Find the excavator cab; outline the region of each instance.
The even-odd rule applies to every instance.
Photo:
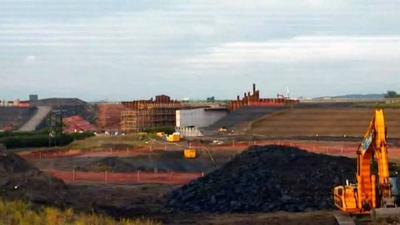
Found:
[[[399,203],[399,196],[398,183],[398,179],[396,176],[392,176],[388,178],[388,181],[390,185],[391,189],[391,198],[386,202],[389,202],[390,203],[386,205],[386,208],[392,208],[400,206]]]
[[[344,186],[338,186],[334,188],[334,203],[336,207],[342,211],[349,212],[347,213],[354,214],[359,212],[357,205],[357,186],[354,184],[347,184]]]
[[[390,181],[392,189],[392,195],[394,196],[395,200],[395,204],[398,206],[400,206],[400,199],[399,184],[399,180],[397,176],[392,176],[391,178],[390,176]]]

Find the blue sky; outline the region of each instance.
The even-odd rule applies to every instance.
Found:
[[[37,93],[41,97],[79,97],[85,100],[126,100],[149,97],[159,94],[166,94],[179,99],[185,97],[200,99],[213,95],[219,98],[231,98],[250,89],[253,82],[257,83],[263,97],[272,97],[289,87],[292,96],[310,97],[356,93],[383,93],[387,90],[400,90],[400,5],[400,1],[338,0],[285,0],[97,0],[0,0],[0,99],[26,98],[29,93]]]

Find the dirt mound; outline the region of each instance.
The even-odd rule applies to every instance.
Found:
[[[238,129],[241,130],[246,128],[249,122],[256,120],[263,116],[268,115],[272,113],[280,111],[286,109],[279,107],[275,108],[259,107],[244,107],[230,113],[215,123],[205,129],[205,133],[212,133],[217,131],[220,127],[225,127],[230,130],[235,130],[235,132],[238,132]]]
[[[49,98],[47,99],[41,99],[34,103],[34,105],[39,106],[48,106],[52,108],[54,110],[59,110],[63,111],[63,117],[69,117],[77,115],[81,116],[84,119],[91,123],[94,123],[95,119],[95,107],[89,103],[77,98]]]
[[[199,151],[199,154],[196,160],[188,160],[183,157],[183,153],[180,151],[156,151],[149,154],[132,157],[117,157],[91,158],[89,162],[85,159],[74,160],[72,164],[64,159],[57,160],[55,164],[54,169],[72,170],[73,165],[77,170],[84,171],[92,171],[101,172],[105,171],[120,172],[134,172],[138,171],[148,172],[152,172],[156,171],[161,172],[168,172],[172,171],[177,172],[196,172],[200,173],[203,172],[207,173],[221,166],[231,158],[236,152],[210,151],[214,161],[210,159],[210,155],[203,151]],[[48,168],[50,164],[45,161],[41,160],[34,163],[40,168]]]
[[[106,171],[123,172],[136,171],[137,169],[135,166],[121,158],[115,157],[106,157],[108,158],[103,158],[97,161],[90,163],[85,167],[81,168],[80,169],[84,171]]]
[[[66,185],[60,180],[48,176],[32,166],[25,160],[15,154],[5,152],[0,150],[0,196],[5,198],[14,199],[22,199],[37,203],[41,203],[63,205],[67,189]]]
[[[6,130],[10,129],[11,130],[15,129],[19,127],[29,120],[35,113],[37,109],[34,107],[25,108],[11,107],[0,107],[0,130]]]
[[[295,148],[271,145],[262,147],[253,147],[239,155],[219,169],[208,175],[178,189],[169,194],[167,207],[180,211],[203,212],[265,212],[284,211],[295,212],[328,209],[333,207],[332,198],[332,187],[344,183],[346,179],[355,177],[356,164],[354,160],[342,157],[335,157],[311,153]]]
[[[252,123],[250,128],[246,134],[259,135],[271,137],[334,137],[359,137],[363,135],[372,117],[374,110],[367,108],[294,108],[294,109],[268,115],[261,118]],[[400,109],[384,109],[386,124],[388,128],[390,138],[400,138],[400,130],[398,125],[400,122]]]
[[[0,149],[0,172],[1,174],[6,173],[19,173],[31,171],[35,171],[37,170],[26,161],[20,157],[14,154],[6,154],[4,151],[3,153]]]

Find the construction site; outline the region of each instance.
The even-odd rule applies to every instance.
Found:
[[[176,110],[180,109],[182,106],[180,102],[171,100],[169,96],[163,95],[159,96],[155,96],[155,100],[151,99],[147,101],[143,100],[128,102],[122,102],[122,105],[127,109],[121,112],[121,131],[129,133],[130,132],[134,132],[145,131],[151,129],[163,128],[165,127],[174,128],[176,123],[175,117]]]
[[[393,200],[390,209],[396,209],[400,201],[397,183],[386,183],[395,179],[400,171],[400,109],[382,99],[378,101],[314,101],[304,102],[286,97],[262,98],[254,83],[252,92],[245,93],[243,98],[218,102],[181,102],[163,94],[146,100],[104,103],[88,103],[78,99],[36,99],[25,101],[23,106],[12,104],[0,106],[0,124],[3,131],[0,140],[3,144],[0,159],[0,182],[1,198],[26,201],[36,206],[50,206],[60,208],[70,208],[79,212],[94,212],[117,218],[148,218],[162,224],[258,224],[289,225],[399,224],[400,214],[381,217],[371,215],[385,208],[382,202],[384,192]],[[14,147],[7,142],[13,134],[32,135],[48,128],[52,131],[54,115],[60,123],[58,133],[66,135],[89,134],[86,138],[76,139],[66,145],[50,146]],[[338,190],[354,191],[363,193],[340,196]],[[361,180],[360,166],[365,166],[366,177]],[[379,176],[386,176],[384,183],[379,183]],[[371,174],[377,174],[377,180],[371,181]],[[365,199],[360,203],[356,203],[362,194]],[[380,156],[371,164],[374,155]],[[382,156],[389,160],[381,163]],[[366,154],[372,152],[363,159],[361,154]],[[345,199],[356,196],[355,200]],[[369,160],[360,164],[361,160]]]
[[[400,1],[358,0],[149,0],[0,0],[0,225],[400,225]]]

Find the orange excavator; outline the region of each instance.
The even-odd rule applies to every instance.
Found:
[[[347,214],[354,215],[364,215],[373,214],[390,215],[394,214],[400,215],[400,208],[396,205],[397,189],[397,179],[390,176],[387,143],[386,139],[387,135],[383,110],[375,110],[374,116],[364,137],[356,152],[357,154],[357,169],[356,176],[357,184],[347,184],[343,186],[338,186],[334,188],[334,199],[336,207]],[[372,174],[371,164],[375,158],[377,164],[378,170],[376,175]]]

